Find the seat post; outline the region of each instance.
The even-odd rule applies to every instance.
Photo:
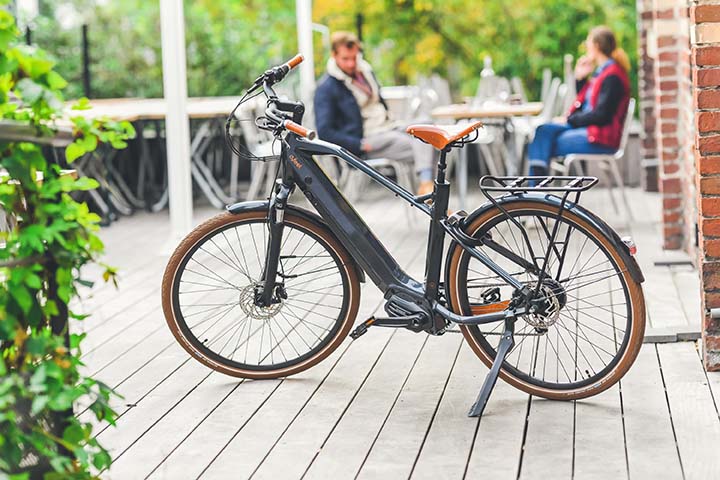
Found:
[[[445,173],[447,165],[446,160],[447,154],[450,150],[449,146],[445,148],[440,151],[440,157],[438,165],[437,179],[437,183],[441,184],[445,183]]]

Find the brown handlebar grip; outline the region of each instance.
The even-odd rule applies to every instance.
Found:
[[[298,65],[304,60],[304,58],[302,54],[298,54],[286,63],[289,67],[291,69],[295,68]]]
[[[284,127],[288,130],[293,132],[297,134],[310,140],[314,140],[316,137],[316,133],[314,130],[308,129],[296,123],[289,120],[284,121]]]

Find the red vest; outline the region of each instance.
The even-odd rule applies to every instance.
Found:
[[[590,125],[587,127],[588,133],[588,142],[594,143],[618,149],[620,144],[623,126],[628,107],[630,90],[628,76],[624,69],[616,63],[612,63],[591,81],[586,82],[578,94],[574,103],[569,112],[569,115],[581,107],[586,95],[588,89],[591,89],[590,94],[590,105],[595,108],[603,80],[610,75],[616,75],[621,81],[624,88],[624,92],[610,123],[602,126],[596,125]]]

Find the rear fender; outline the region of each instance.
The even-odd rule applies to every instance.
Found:
[[[598,229],[609,241],[613,247],[617,250],[624,261],[633,280],[639,283],[644,282],[644,276],[636,260],[630,252],[628,246],[624,243],[616,232],[608,224],[593,213],[579,205],[569,201],[566,201],[565,208],[573,213],[589,224]],[[502,206],[508,205],[519,202],[528,202],[542,204],[551,204],[560,207],[562,199],[554,195],[546,195],[535,193],[522,193],[505,196],[497,199],[498,204]],[[470,213],[464,220],[465,225],[471,224],[476,219],[496,207],[491,203],[487,203]],[[453,251],[453,247],[448,250],[448,255]],[[449,255],[447,259],[449,262]]]

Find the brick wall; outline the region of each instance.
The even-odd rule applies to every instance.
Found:
[[[653,58],[655,131],[656,147],[659,170],[658,174],[659,190],[662,195],[663,221],[663,246],[667,249],[686,249],[692,251],[694,244],[695,217],[693,212],[694,196],[694,164],[692,158],[692,124],[689,37],[689,14],[687,4],[684,0],[652,0],[652,24],[648,47],[649,55]]]
[[[699,219],[699,266],[703,284],[702,304],[705,315],[702,326],[704,363],[708,370],[720,370],[720,322],[709,317],[709,309],[720,308],[720,1],[695,0],[691,6],[692,78],[694,87],[693,104],[694,119],[697,132],[695,136],[695,156],[698,172],[697,176]]]
[[[654,49],[655,42],[653,27],[653,0],[637,0],[637,19],[639,59],[638,66],[639,117],[642,126],[641,135],[641,163],[642,186],[647,191],[658,191],[658,168],[657,145],[655,133],[656,120],[655,115],[655,88],[654,57],[656,53]],[[654,46],[651,51],[650,46]]]

